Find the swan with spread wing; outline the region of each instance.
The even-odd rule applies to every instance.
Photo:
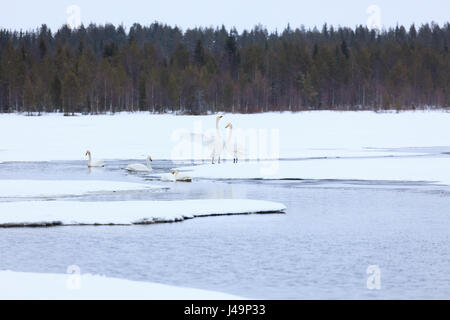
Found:
[[[223,117],[223,115],[219,115],[216,119],[216,130],[214,135],[210,135],[191,133],[186,136],[195,141],[200,141],[202,145],[210,150],[211,154],[212,164],[216,164],[215,163],[216,158],[220,164],[221,162],[221,155],[223,151],[224,147],[224,142],[221,133],[219,125],[220,125],[220,121]]]

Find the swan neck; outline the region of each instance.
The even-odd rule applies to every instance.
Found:
[[[232,139],[232,128],[230,125],[229,129],[228,138],[227,142],[228,140],[228,144],[230,144]]]
[[[219,127],[220,118],[219,117],[216,121],[216,133],[218,137],[221,137],[221,135]]]

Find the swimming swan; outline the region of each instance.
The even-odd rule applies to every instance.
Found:
[[[148,156],[146,160],[146,165],[137,163],[135,164],[131,164],[128,166],[127,166],[126,170],[132,172],[152,172],[153,170],[151,166],[152,159],[151,156]]]
[[[171,173],[166,174],[161,177],[161,180],[167,182],[192,182],[192,178],[184,175],[180,174],[178,170],[174,169],[169,172]]]
[[[88,165],[89,168],[98,167],[103,167],[105,166],[104,162],[100,160],[96,161],[94,161],[92,160],[92,156],[90,151],[87,151],[85,155],[85,156],[89,156]]]

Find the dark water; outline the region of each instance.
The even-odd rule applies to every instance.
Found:
[[[76,199],[82,201],[160,199],[244,198],[279,201],[288,206],[287,215],[266,215],[202,218],[172,224],[120,227],[63,227],[36,229],[0,229],[0,270],[49,273],[65,273],[68,265],[78,265],[83,273],[103,274],[108,276],[220,291],[250,298],[286,299],[337,298],[450,298],[450,191],[448,187],[407,183],[336,181],[197,181],[191,184],[167,184],[171,190],[146,194],[94,195]],[[89,172],[81,162],[27,163],[8,163],[0,165],[0,179],[100,179],[154,183],[147,176],[128,175],[122,169],[128,162],[113,161],[108,163],[107,169]],[[381,290],[368,290],[366,269],[369,265],[376,265],[380,268]],[[156,172],[167,172],[173,164],[161,161],[152,163]]]

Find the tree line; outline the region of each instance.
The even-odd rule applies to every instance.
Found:
[[[450,61],[449,57],[450,23],[440,26],[434,23],[408,27],[400,26],[381,31],[371,30],[363,26],[351,28],[324,25],[321,30],[300,28],[292,29],[289,25],[281,32],[269,32],[261,26],[239,33],[235,29],[217,28],[198,28],[185,30],[154,22],[150,26],[133,25],[127,32],[123,26],[93,24],[74,29],[64,26],[54,33],[45,25],[33,31],[0,30],[0,112],[30,112],[97,113],[127,111],[173,112],[191,114],[203,114],[209,112],[233,112],[248,113],[287,110],[292,111],[314,109],[369,109],[373,110],[399,108],[450,107]]]

